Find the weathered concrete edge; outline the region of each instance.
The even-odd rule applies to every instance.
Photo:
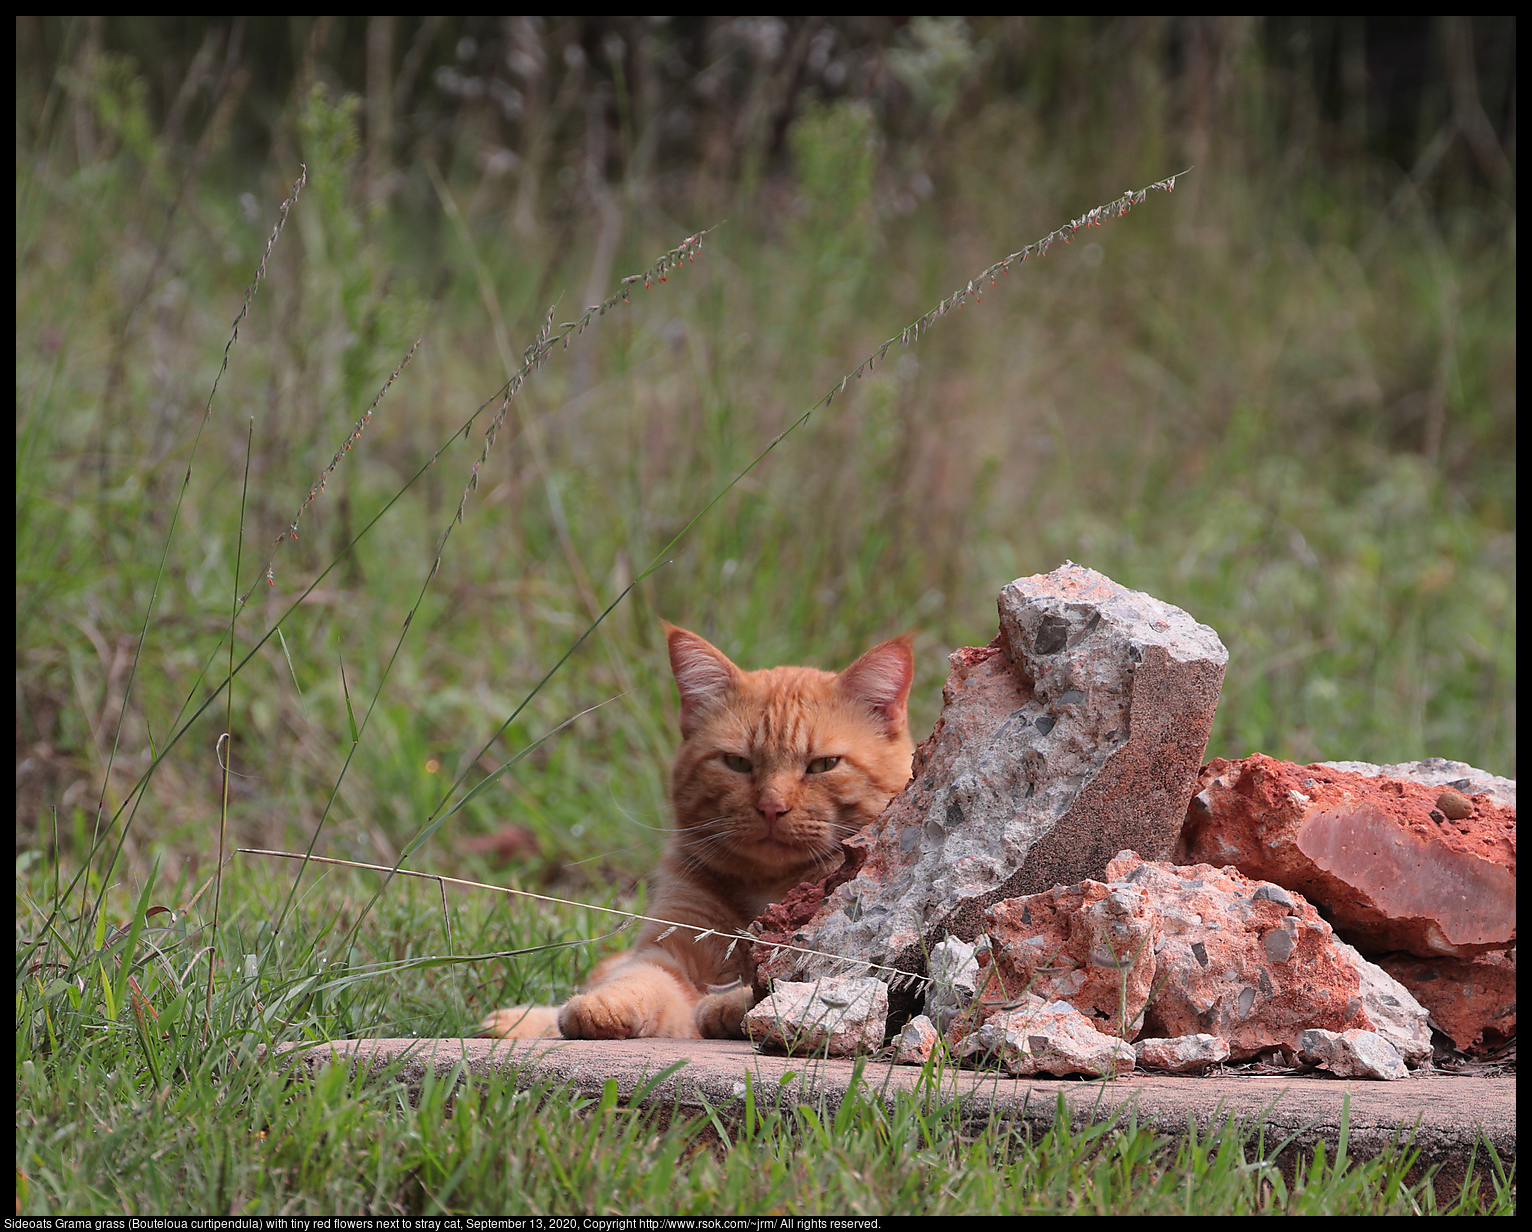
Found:
[[[1184,1136],[1191,1118],[1203,1133],[1232,1119],[1239,1125],[1265,1124],[1269,1151],[1287,1139],[1289,1148],[1307,1150],[1320,1140],[1335,1145],[1345,1107],[1352,1157],[1373,1157],[1412,1132],[1423,1163],[1465,1164],[1481,1133],[1508,1168],[1516,1158],[1515,1078],[1416,1077],[1389,1083],[1286,1076],[1162,1077],[1136,1074],[1114,1082],[1014,1078],[949,1069],[939,1076],[943,1095],[956,1096],[965,1120],[1021,1120],[1043,1130],[1052,1124],[1061,1095],[1076,1126],[1132,1111],[1139,1123],[1170,1136]],[[519,1087],[566,1085],[586,1097],[599,1097],[609,1077],[624,1101],[643,1087],[643,1104],[698,1112],[705,1104],[725,1117],[742,1106],[747,1072],[758,1102],[782,1099],[837,1107],[849,1090],[857,1065],[850,1060],[793,1058],[759,1054],[747,1043],[727,1041],[510,1041],[467,1039],[375,1039],[279,1049],[311,1070],[339,1060],[381,1072],[417,1091],[429,1070],[446,1080],[461,1066],[460,1080],[509,1073]],[[867,1060],[860,1075],[864,1090],[891,1104],[896,1093],[917,1086],[921,1069]],[[671,1066],[680,1066],[655,1084],[652,1080]]]

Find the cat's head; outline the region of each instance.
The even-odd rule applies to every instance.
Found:
[[[685,868],[703,868],[748,882],[799,880],[825,875],[840,863],[840,841],[874,819],[909,779],[912,755],[906,708],[914,668],[910,637],[897,638],[872,648],[839,674],[799,666],[744,672],[702,637],[667,624],[669,656],[680,693],[681,745],[672,768],[672,795],[678,832],[673,851]]]

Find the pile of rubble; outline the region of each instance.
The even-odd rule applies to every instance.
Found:
[[[990,646],[956,651],[936,731],[916,751],[912,781],[875,823],[846,842],[847,861],[827,882],[802,886],[755,921],[758,1001],[746,1023],[759,1046],[839,1056],[882,1048],[892,1019],[899,1060],[921,1064],[941,1039],[952,1056],[1023,1073],[1122,1075],[1135,1067],[1180,1073],[1256,1057],[1352,1076],[1397,1079],[1431,1058],[1433,1025],[1471,1056],[1494,1050],[1515,1035],[1515,784],[1458,763],[1292,765],[1261,756],[1200,766],[1228,656],[1216,634],[1181,611],[1067,561],[1058,571],[1010,583],[1000,595],[1000,632]]]

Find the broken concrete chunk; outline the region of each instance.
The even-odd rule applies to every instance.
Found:
[[[1230,1052],[1227,1042],[1215,1035],[1203,1033],[1166,1039],[1140,1039],[1133,1045],[1139,1065],[1145,1068],[1173,1073],[1197,1072],[1228,1059]]]
[[[1364,1030],[1349,1030],[1339,1033],[1321,1029],[1310,1029],[1302,1032],[1297,1043],[1298,1056],[1305,1063],[1319,1066],[1339,1077],[1354,1077],[1384,1080],[1394,1080],[1408,1076],[1408,1070],[1392,1043],[1379,1034]]]
[[[957,1021],[939,1021],[952,1043],[982,1021],[1010,1010],[1019,996],[1067,1001],[1107,1034],[1131,1040],[1142,1034],[1163,1038],[1217,1034],[1239,1060],[1294,1041],[1307,1026],[1372,1029],[1386,1036],[1411,1066],[1421,1064],[1432,1053],[1427,1013],[1402,985],[1339,939],[1304,898],[1269,882],[1253,882],[1234,871],[1144,861],[1124,851],[1108,867],[1111,883],[1089,881],[995,904],[986,911],[989,947],[978,954],[978,995]]]
[[[1459,763],[1376,767],[1354,762],[1338,764],[1392,772],[1415,767],[1423,779],[1363,775],[1321,764],[1300,766],[1257,755],[1236,762],[1215,759],[1200,773],[1176,858],[1182,862],[1232,865],[1249,876],[1267,879],[1301,893],[1324,910],[1338,932],[1367,955],[1401,950],[1423,957],[1465,957],[1511,946],[1515,941],[1515,809],[1477,787],[1493,787],[1498,798],[1514,800],[1514,785]],[[1445,786],[1458,793],[1469,810],[1452,819],[1437,806]]]
[[[902,1030],[896,1041],[896,1063],[922,1065],[928,1060],[941,1036],[930,1018],[922,1014],[911,1019]]]
[[[1403,984],[1382,967],[1362,957],[1360,953],[1337,937],[1333,941],[1339,953],[1350,961],[1357,970],[1364,1010],[1376,1031],[1390,1042],[1409,1066],[1417,1067],[1432,1056],[1431,1032],[1428,1012]]]
[[[1108,865],[1109,884],[1136,887],[1146,893],[1159,918],[1153,991],[1145,1008],[1141,1035],[1160,1038],[1212,1033],[1227,1041],[1233,1059],[1244,1059],[1277,1046],[1292,1045],[1303,1030],[1314,1025],[1337,1031],[1375,1026],[1364,1009],[1360,974],[1353,960],[1336,946],[1331,928],[1301,896],[1246,877],[1231,869],[1147,862],[1126,851]]]
[[[1136,1060],[1133,1048],[1121,1040],[1096,1030],[1091,1021],[1065,1001],[1044,1002],[1041,997],[1026,997],[1024,1007],[999,1013],[985,1021],[978,1030],[957,1043],[957,1055],[975,1060],[995,1058],[1013,1075],[1020,1076],[1044,1073],[1057,1076],[1078,1075],[1106,1078],[1123,1076],[1131,1072]]]
[[[1138,1033],[1156,975],[1159,917],[1145,887],[1127,884],[1108,885],[1090,880],[995,904],[984,913],[991,946],[979,969],[983,1001],[1003,1002],[1029,992],[1050,1000],[1065,1000],[1091,1018],[1099,1030],[1131,1041]]]
[[[928,962],[929,983],[925,998],[925,1016],[933,1022],[944,1026],[954,1016],[963,1012],[976,997],[979,965],[975,955],[981,944],[987,949],[987,938],[981,937],[971,944],[949,934],[942,942],[932,947]]]
[[[746,1033],[760,1048],[784,1051],[794,1055],[849,1056],[882,1048],[888,1007],[887,986],[873,978],[827,978],[809,983],[777,982],[771,995],[748,1010],[745,1020]]]
[[[754,955],[768,977],[793,980],[834,972],[844,957],[883,963],[916,972],[925,970],[925,947],[933,937],[973,938],[984,929],[983,910],[998,901],[1100,876],[1113,853],[1128,846],[1153,857],[1170,856],[1208,736],[1228,654],[1215,633],[1178,609],[1067,561],[1055,572],[1010,582],[999,598],[1000,633],[989,646],[956,651],[937,728],[916,752],[912,780],[877,821],[846,842],[860,862],[853,877],[830,892],[803,930],[804,946],[836,957],[823,958],[757,945]]]

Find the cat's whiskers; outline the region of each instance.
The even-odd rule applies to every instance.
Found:
[[[652,849],[661,845],[661,840],[657,838],[647,838],[638,843],[633,844],[623,848],[609,850],[599,854],[579,860],[564,861],[564,867],[575,867],[585,864],[605,860],[613,856],[619,855],[645,848]]]
[[[713,857],[724,854],[732,855],[760,842],[762,838],[771,838],[784,847],[801,852],[812,861],[812,868],[829,867],[840,855],[840,837],[834,824],[821,822],[818,832],[803,833],[800,826],[790,838],[778,833],[763,836],[757,833],[755,823],[738,825],[733,817],[716,817],[701,823],[694,823],[678,834],[676,848],[690,870],[705,867]]]
[[[683,852],[713,849],[730,843],[734,836],[733,827],[721,827],[716,825],[707,827],[691,827],[684,831],[677,832],[673,840],[674,847]]]
[[[702,837],[681,844],[678,850],[685,866],[691,871],[698,871],[710,867],[715,858],[721,855],[732,855],[737,852],[738,846],[732,833],[722,833]]]
[[[614,807],[634,826],[660,833],[667,833],[672,829],[672,825],[667,821],[664,825],[648,825],[638,819],[640,815],[658,817],[666,814],[670,810],[662,809],[645,810],[643,814],[637,814],[624,807],[609,784],[608,793]]]

